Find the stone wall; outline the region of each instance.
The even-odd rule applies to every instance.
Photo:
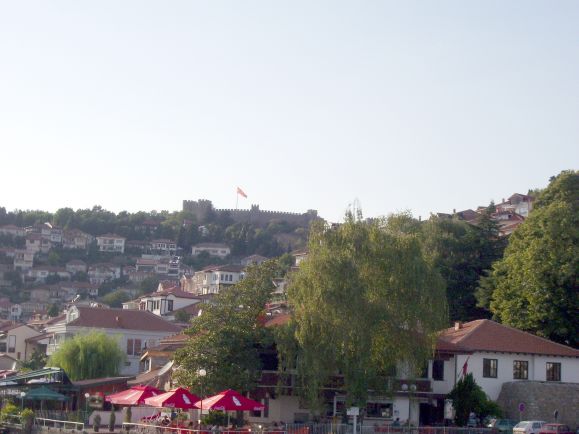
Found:
[[[308,226],[310,222],[318,218],[316,210],[309,210],[304,214],[279,211],[260,210],[259,205],[252,205],[250,209],[217,209],[213,208],[212,201],[201,199],[197,201],[187,200],[183,200],[183,210],[194,214],[198,222],[204,222],[208,214],[211,212],[218,214],[227,214],[231,219],[237,223],[250,223],[263,226],[274,220],[284,220],[290,223],[306,227]]]
[[[579,384],[573,383],[539,382],[535,381],[517,381],[504,383],[497,401],[501,408],[506,412],[505,417],[518,420],[520,416],[522,420],[544,420],[548,422],[555,422],[554,415],[555,410],[558,410],[558,422],[568,424],[573,430],[579,427]],[[519,403],[525,403],[525,411],[520,415],[518,408]]]

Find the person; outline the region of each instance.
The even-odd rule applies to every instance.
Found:
[[[393,421],[392,426],[395,427],[399,427],[400,425],[400,420],[401,419],[397,418]]]
[[[169,426],[171,423],[171,421],[169,417],[165,414],[161,420],[160,424],[163,426]]]

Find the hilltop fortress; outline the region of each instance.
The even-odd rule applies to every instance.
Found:
[[[237,223],[251,223],[259,225],[266,225],[273,220],[284,220],[290,223],[307,227],[310,222],[318,218],[317,210],[309,210],[304,214],[288,212],[260,210],[258,205],[253,204],[250,209],[214,209],[211,200],[201,199],[196,201],[188,200],[183,200],[183,210],[191,213],[195,215],[198,222],[204,222],[211,213],[220,214],[227,214]]]

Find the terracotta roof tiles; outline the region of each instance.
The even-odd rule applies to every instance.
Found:
[[[458,328],[452,327],[441,332],[437,344],[437,351],[464,352],[471,352],[480,351],[514,353],[520,353],[556,356],[579,357],[579,350],[560,344],[551,341],[517,329],[486,319],[472,321],[464,324]]]

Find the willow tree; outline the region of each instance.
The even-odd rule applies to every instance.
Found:
[[[446,325],[447,312],[444,281],[424,254],[417,231],[408,229],[414,226],[411,218],[405,214],[365,222],[358,216],[348,214],[344,223],[334,228],[318,223],[311,228],[308,258],[292,276],[288,296],[294,311],[293,323],[287,327],[293,329],[297,345],[294,346],[302,392],[313,408],[320,403],[322,389],[337,372],[343,374],[343,387],[348,405],[365,405],[369,388],[378,391],[387,389],[388,378],[397,366],[406,366],[409,377],[415,375],[432,353],[436,332]],[[280,343],[281,352],[286,347]]]
[[[67,339],[49,359],[48,366],[54,366],[63,368],[71,380],[80,380],[115,376],[119,375],[121,365],[125,361],[126,357],[119,345],[118,340],[101,332],[93,332],[86,334],[79,334],[70,339]]]

